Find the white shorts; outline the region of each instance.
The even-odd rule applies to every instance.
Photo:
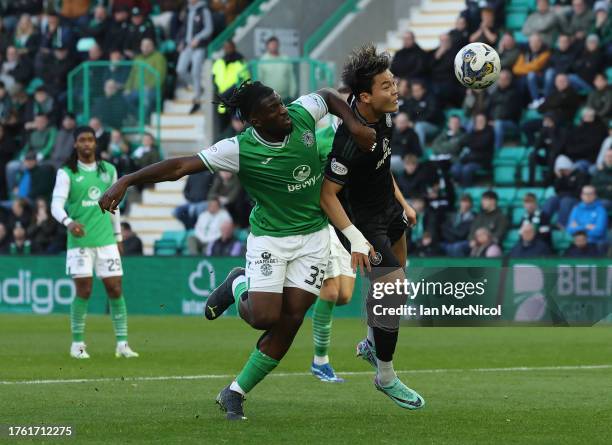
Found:
[[[249,235],[247,241],[246,264],[246,275],[250,291],[278,293],[282,293],[284,287],[294,287],[302,289],[318,296],[323,282],[329,255],[329,230],[326,228],[308,235],[299,235],[283,237],[261,236]]]
[[[82,247],[72,248],[67,251],[66,269],[66,273],[74,278],[92,277],[95,264],[95,273],[98,278],[104,278],[123,275],[121,259],[117,244],[113,244],[105,246],[90,248]]]
[[[330,224],[329,228],[330,232],[330,254],[329,259],[325,273],[325,279],[334,278],[342,275],[355,278],[356,276],[351,267],[351,256],[341,243],[334,229]]]

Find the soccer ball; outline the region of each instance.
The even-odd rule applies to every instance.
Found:
[[[464,46],[456,55],[454,62],[455,75],[461,84],[467,88],[476,89],[483,89],[488,87],[495,83],[499,77],[501,67],[499,55],[492,47],[484,43],[476,42]]]

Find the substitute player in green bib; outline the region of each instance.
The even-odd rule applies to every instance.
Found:
[[[94,268],[97,277],[102,279],[109,299],[111,317],[117,341],[115,353],[117,357],[138,357],[137,353],[131,350],[127,342],[127,316],[125,300],[122,293],[121,235],[119,214],[101,214],[97,205],[97,199],[118,179],[115,167],[110,163],[96,159],[96,146],[95,131],[89,127],[80,127],[75,132],[74,151],[64,167],[58,170],[53,195],[51,209],[53,217],[68,228],[66,273],[73,277],[76,288],[76,296],[71,305],[71,320],[72,342],[69,355],[78,359],[85,359],[89,358],[84,341],[85,319],[87,314],[88,300],[91,294]]]
[[[121,178],[99,199],[102,210],[114,210],[130,185],[172,180],[207,169],[211,171],[230,171],[237,174],[243,186],[256,203],[250,217],[251,231],[247,243],[246,268],[235,268],[220,286],[212,292],[206,303],[205,316],[209,319],[216,319],[232,304],[236,303],[241,317],[254,328],[264,331],[246,364],[234,381],[219,393],[216,400],[230,420],[245,419],[243,409],[244,396],[272,371],[287,352],[303,320],[305,314],[320,292],[329,255],[329,231],[327,219],[319,205],[322,171],[315,135],[317,122],[329,112],[340,117],[363,149],[368,151],[375,143],[375,132],[357,121],[346,102],[333,90],[326,89],[301,97],[286,107],[275,91],[259,82],[245,82],[227,99],[220,99],[224,105],[250,123],[251,127],[238,136],[220,141],[195,156],[166,160]]]

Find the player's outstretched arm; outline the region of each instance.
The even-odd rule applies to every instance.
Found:
[[[333,89],[327,87],[316,92],[326,103],[329,112],[340,118],[344,123],[360,148],[365,151],[371,151],[375,148],[376,138],[376,134],[375,130],[364,125],[356,118],[352,110],[345,100]]]
[[[359,268],[363,274],[364,266],[369,272],[371,269],[368,254],[375,255],[374,250],[363,235],[351,222],[337,196],[343,186],[325,178],[322,185],[320,199],[320,205],[331,221],[333,225],[339,229],[347,238],[351,245],[351,265],[354,272]]]
[[[184,176],[197,173],[206,170],[206,166],[198,155],[183,157],[165,160],[148,166],[135,172],[122,177],[105,192],[98,202],[102,212],[107,211],[114,213],[129,187],[135,185],[147,184],[168,181],[175,181]]]

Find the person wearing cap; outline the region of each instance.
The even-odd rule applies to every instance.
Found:
[[[202,69],[206,53],[206,46],[208,45],[214,29],[212,15],[205,1],[197,0],[189,0],[187,11],[187,15],[183,24],[179,30],[177,39],[178,45],[179,56],[176,69],[179,83],[186,84],[191,84],[194,90],[193,106],[190,113],[194,113],[200,109],[200,101],[202,93],[201,76],[202,78]]]
[[[154,26],[150,19],[146,17],[139,7],[134,7],[131,11],[131,16],[130,23],[127,30],[126,39],[124,47],[124,53],[128,58],[132,59],[139,53],[142,40],[146,38],[156,41],[156,35]]]
[[[582,187],[588,183],[588,176],[583,172],[576,168],[570,158],[564,155],[559,155],[556,160],[554,166],[555,178],[553,184],[555,190],[555,194],[547,199],[542,207],[543,212],[552,220],[555,214],[557,214],[557,223],[564,228],[567,224],[570,213],[574,205],[579,202],[579,197]]]

